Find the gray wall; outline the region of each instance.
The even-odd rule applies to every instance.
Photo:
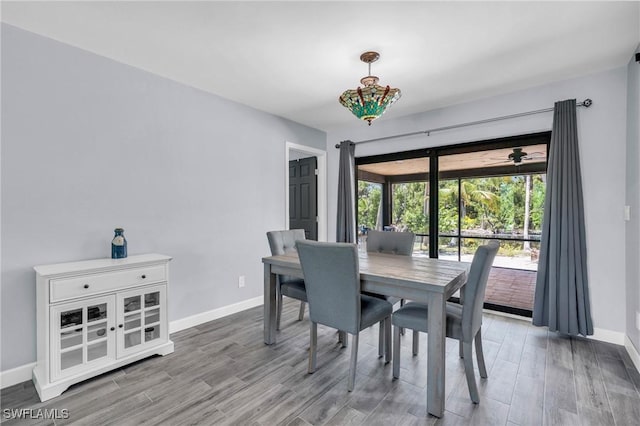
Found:
[[[269,253],[265,231],[284,227],[285,140],[324,150],[327,134],[19,29],[2,24],[2,314],[2,371],[35,361],[36,318],[34,265],[110,256],[110,242],[115,226],[123,226],[131,254],[154,252],[172,255],[169,320],[176,320],[262,295],[262,266],[259,259]],[[246,275],[246,288],[238,289],[238,275]]]
[[[639,353],[640,351],[640,331],[636,327],[636,316],[640,311],[640,178],[640,74],[640,65],[633,57],[628,65],[627,106],[626,185],[626,204],[631,207],[630,221],[626,222],[625,234],[626,260],[626,319],[627,335]]]
[[[458,105],[401,118],[393,118],[393,108],[383,117],[369,126],[354,119],[353,125],[330,130],[327,137],[329,189],[329,230],[335,228],[338,151],[332,147],[340,140],[349,139],[356,141],[382,136],[422,130],[550,107],[557,101],[572,98],[582,101],[589,96],[595,102],[590,109],[578,108],[578,125],[584,194],[587,242],[592,308],[594,326],[600,329],[617,332],[613,337],[617,339],[625,333],[626,319],[624,306],[625,288],[625,224],[623,215],[624,207],[626,127],[627,106],[626,101],[627,69],[624,67],[597,74]],[[549,130],[552,123],[552,112],[537,115],[491,123],[422,136],[364,144],[356,146],[356,156],[362,156],[479,140]]]

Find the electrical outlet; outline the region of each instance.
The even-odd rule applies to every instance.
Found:
[[[636,327],[639,331],[640,329],[640,311],[637,311],[636,314]]]
[[[624,220],[626,221],[630,221],[630,206],[625,206],[624,209]]]
[[[239,288],[241,288],[245,287],[245,276],[239,276],[238,285]]]

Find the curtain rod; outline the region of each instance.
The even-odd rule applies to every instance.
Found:
[[[463,127],[493,122],[508,119],[554,111],[554,107],[550,108],[547,108],[538,110],[519,113],[476,121],[436,128],[425,130],[395,135],[370,139],[352,143],[356,144],[367,143],[411,136],[422,134],[426,134],[429,137],[431,133]],[[591,99],[587,98],[582,102],[576,104],[577,107],[582,106],[587,108],[591,106],[593,102]],[[338,148],[341,146],[337,143],[334,148]]]

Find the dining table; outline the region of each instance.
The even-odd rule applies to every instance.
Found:
[[[410,300],[428,305],[428,312],[427,385],[426,398],[427,412],[437,417],[443,417],[445,402],[445,358],[446,318],[445,304],[448,298],[464,285],[466,281],[469,264],[460,262],[415,256],[405,256],[359,251],[359,272],[361,283],[361,291]],[[264,266],[264,342],[269,345],[276,344],[277,275],[285,275],[300,278],[304,278],[297,252],[285,254],[266,257],[262,259]]]

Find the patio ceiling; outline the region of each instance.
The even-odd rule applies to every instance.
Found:
[[[503,148],[498,149],[439,156],[439,172],[499,168],[512,167],[514,174],[518,173],[520,165],[516,165],[507,157],[513,152],[513,148]],[[382,176],[396,176],[429,173],[429,157],[419,158],[358,165],[359,170]],[[522,165],[545,163],[547,159],[547,146],[542,144],[523,147],[523,151],[528,154],[522,161]]]

